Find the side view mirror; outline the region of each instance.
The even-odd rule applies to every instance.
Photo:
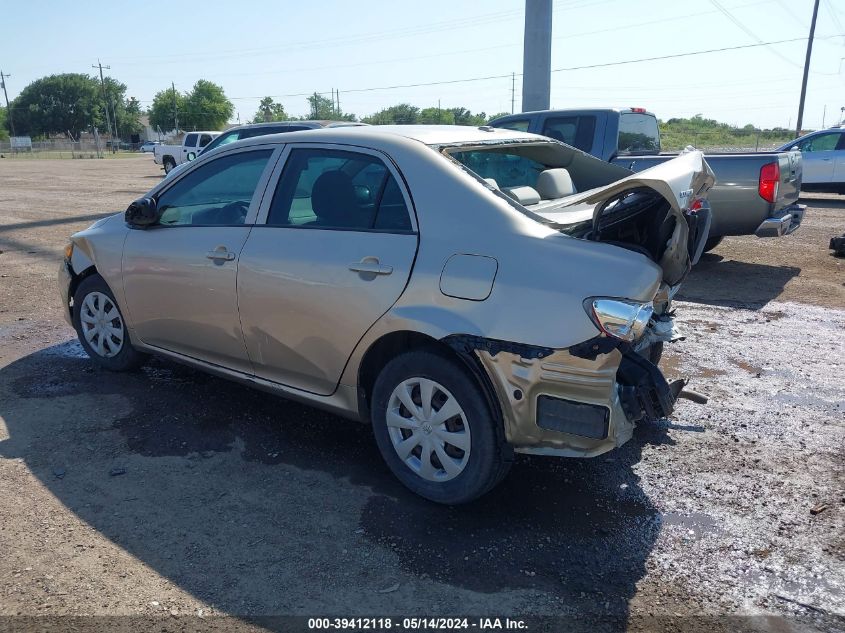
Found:
[[[142,228],[155,224],[159,219],[159,215],[156,202],[153,198],[145,197],[136,200],[130,204],[125,213],[125,220],[131,227]]]
[[[196,154],[195,152],[189,152],[186,157],[187,161],[191,161],[195,160],[197,155]]]

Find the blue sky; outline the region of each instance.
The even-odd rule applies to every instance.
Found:
[[[230,2],[207,0],[200,2],[30,1],[3,10],[4,24],[0,45],[0,68],[13,76],[7,81],[11,99],[29,82],[44,75],[65,72],[96,72],[91,67],[98,59],[112,67],[108,73],[128,85],[128,94],[149,105],[155,93],[174,82],[179,90],[188,90],[198,78],[221,83],[243,121],[253,116],[261,96],[274,95],[292,115],[308,112],[304,93],[340,91],[342,110],[364,116],[392,104],[459,106],[489,113],[511,111],[511,72],[521,73],[524,0],[448,1],[405,2],[401,0]],[[806,42],[802,41],[672,59],[576,70],[570,68],[719,48],[807,37],[813,0],[554,0],[552,67],[551,107],[644,106],[664,118],[699,114],[734,124],[795,125]],[[838,121],[845,99],[845,36],[845,0],[821,0],[804,120],[806,128],[821,127],[825,105],[827,126]],[[497,76],[504,77],[468,82],[378,90],[372,88]],[[521,76],[516,76],[516,111],[521,107]]]

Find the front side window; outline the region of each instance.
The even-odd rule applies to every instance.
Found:
[[[203,151],[209,151],[217,147],[237,141],[240,137],[240,133],[238,130],[234,130],[219,136],[206,146]]]
[[[841,133],[831,133],[829,134],[821,134],[805,140],[799,144],[800,151],[805,153],[823,151],[831,151],[836,149],[840,139]]]
[[[161,216],[158,224],[164,226],[190,225],[203,226],[223,226],[244,224],[249,207],[259,180],[272,154],[271,149],[231,154],[215,159],[198,167],[179,180],[157,197],[157,205]]]
[[[394,177],[381,160],[373,156],[354,152],[320,149],[293,149],[287,161],[273,199],[267,221],[267,225],[323,229],[382,230],[405,232],[412,229],[408,208]]]
[[[185,147],[195,147],[197,139],[197,134],[189,134],[185,137],[184,144]]]
[[[587,152],[592,148],[596,122],[596,116],[570,116],[568,117],[557,117],[547,119],[544,125],[542,134]]]

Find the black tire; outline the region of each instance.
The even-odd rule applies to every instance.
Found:
[[[720,244],[724,238],[724,236],[717,236],[715,237],[711,237],[706,240],[703,251],[706,252],[710,252]]]
[[[371,416],[375,438],[383,458],[394,475],[411,491],[434,502],[451,505],[467,503],[483,495],[497,485],[507,475],[513,460],[513,449],[506,443],[500,418],[492,412],[477,381],[457,359],[435,349],[424,349],[407,352],[393,359],[382,370],[375,383],[372,400]],[[387,424],[387,408],[394,389],[404,381],[413,378],[431,379],[443,386],[458,402],[470,431],[470,451],[464,468],[455,478],[439,482],[426,480],[411,469],[398,455],[391,439]]]
[[[174,159],[168,156],[163,159],[163,165],[165,173],[168,174],[172,169],[176,167]]]
[[[139,368],[145,361],[147,356],[137,350],[132,346],[128,331],[122,314],[113,294],[103,278],[96,273],[87,277],[81,282],[74,295],[73,321],[80,343],[97,366],[112,371],[128,371]],[[123,340],[118,352],[112,356],[104,356],[89,342],[83,330],[82,321],[86,298],[94,293],[106,296],[113,307],[117,312],[117,318],[110,321],[110,325],[118,325],[122,328]],[[96,343],[100,337],[96,335],[92,340]],[[105,304],[106,312],[111,309]]]

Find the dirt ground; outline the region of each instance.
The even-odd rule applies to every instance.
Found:
[[[845,197],[808,196],[806,222],[796,234],[783,239],[729,238],[702,261],[687,281],[676,311],[688,337],[669,348],[662,364],[669,377],[689,376],[692,388],[710,395],[706,407],[682,401],[670,420],[641,426],[626,446],[594,460],[520,458],[503,485],[476,503],[460,508],[437,507],[405,492],[382,463],[368,428],[157,359],[138,373],[117,375],[94,370],[61,316],[55,278],[66,236],[141,195],[161,176],[147,155],[119,161],[74,160],[0,161],[0,631],[97,626],[104,630],[229,630],[236,628],[291,630],[293,622],[271,616],[527,616],[531,630],[726,630],[832,631],[845,629],[845,265],[826,250],[831,236],[845,232]],[[113,619],[48,618],[67,615],[132,616]]]

